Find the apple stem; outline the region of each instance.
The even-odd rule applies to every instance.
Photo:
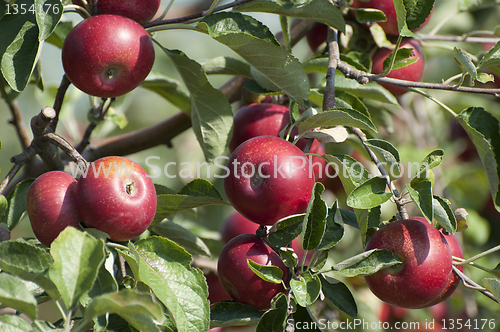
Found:
[[[459,276],[463,283],[464,287],[471,289],[476,290],[480,292],[484,295],[497,303],[499,303],[495,296],[485,288],[476,283],[462,272],[455,266],[453,264],[452,269],[453,267],[453,272]]]

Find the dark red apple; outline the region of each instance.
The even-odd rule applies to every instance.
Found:
[[[409,58],[420,58],[415,62],[405,67],[393,70],[386,77],[404,80],[417,82],[421,80],[424,69],[424,61],[422,52],[417,42],[413,40],[406,40],[401,43],[400,48],[409,48],[413,49],[413,53]],[[387,48],[381,48],[372,56],[372,72],[375,74],[380,74],[383,70],[383,62],[392,52],[392,50]],[[405,88],[390,84],[384,83],[378,83],[391,92],[396,97],[403,95],[408,91]]]
[[[98,229],[109,234],[111,241],[125,241],[133,239],[143,233],[149,226],[154,218],[156,212],[157,200],[154,184],[146,171],[139,165],[124,157],[104,157],[92,163],[86,176],[82,175],[79,180],[76,192],[76,203],[83,222],[87,227]]]
[[[306,38],[308,44],[310,48],[313,52],[316,52],[321,44],[322,44],[326,41],[328,33],[328,29],[326,25],[318,23],[307,33]]]
[[[253,103],[240,108],[234,117],[234,129],[232,138],[229,145],[230,152],[232,152],[242,143],[251,138],[265,135],[274,136],[279,136],[281,131],[290,123],[290,119],[289,108],[283,105],[267,103]],[[314,172],[316,176],[316,180],[323,182],[326,178],[325,170],[327,162],[322,158],[316,156],[311,158],[313,165]],[[309,152],[324,156],[325,152],[322,144],[315,140],[310,148]],[[307,139],[300,139],[296,144],[302,151],[306,147]],[[298,134],[298,129],[294,128],[291,133],[292,137]]]
[[[213,272],[210,272],[205,274],[205,276],[208,288],[209,296],[208,294],[208,299],[211,305],[212,304],[226,300],[231,300],[231,298],[226,292],[222,286],[219,279],[218,275]]]
[[[138,23],[126,17],[115,15],[96,15],[83,20],[70,31],[64,42],[62,52],[62,61],[65,73],[71,82],[82,91],[90,95],[104,98],[121,96],[133,90],[144,80],[151,70],[155,57],[154,47],[150,37],[144,28]]]
[[[393,35],[399,35],[399,31],[398,27],[397,16],[393,1],[394,0],[371,0],[367,1],[357,0],[353,0],[351,6],[354,8],[370,8],[377,9],[381,11],[385,14],[387,20],[383,22],[377,22],[383,29],[386,34]],[[414,32],[418,31],[426,25],[431,16],[430,14],[426,20],[419,28],[412,30]]]
[[[39,176],[31,185],[27,193],[26,200],[26,208],[34,234],[41,243],[49,247],[52,242],[66,227],[71,226],[80,229],[80,218],[77,211],[75,193],[77,185],[77,181],[69,174],[59,171],[50,171]]]
[[[281,292],[286,292],[282,283],[276,284],[265,281],[255,274],[248,266],[247,258],[261,265],[271,265],[279,267],[283,272],[283,276],[282,280],[287,284],[289,272],[279,256],[266,244],[264,240],[252,234],[244,234],[234,238],[225,245],[219,257],[217,270],[219,274],[219,278],[223,287],[226,291],[235,301],[253,306],[260,310],[265,310],[269,308],[271,300],[275,295]]]
[[[149,21],[154,17],[158,10],[161,2],[161,0],[123,0],[119,1],[113,0],[98,0],[97,5],[97,10],[99,14],[112,14],[124,16],[129,18],[139,23],[145,23]]]
[[[233,211],[225,220],[222,225],[221,230],[221,237],[223,242],[226,243],[235,237],[239,235],[246,234],[255,234],[259,226],[255,223],[249,220],[236,211]],[[292,240],[291,246],[295,253],[297,254],[299,263],[302,263],[302,260],[305,253],[299,238],[294,238],[296,239]],[[305,263],[307,266],[312,256],[313,252],[311,250],[307,256]]]
[[[393,221],[379,229],[367,242],[365,251],[373,249],[388,249],[397,255],[404,263],[400,266],[387,268],[365,277],[367,283],[371,291],[381,300],[395,306],[407,308],[421,308],[430,306],[443,292],[448,285],[452,272],[452,261],[450,248],[442,233],[435,228],[429,223],[414,219]]]
[[[298,147],[287,141],[273,136],[259,136],[246,141],[237,148],[230,157],[227,166],[230,170],[224,180],[224,186],[227,197],[235,209],[245,217],[254,222],[263,225],[271,225],[282,218],[294,214],[305,212],[312,194],[315,181],[308,159]]]

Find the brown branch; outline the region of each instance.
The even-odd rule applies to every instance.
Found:
[[[76,150],[80,153],[87,147],[90,142],[90,137],[93,131],[97,126],[99,122],[103,120],[109,108],[115,99],[116,98],[112,98],[105,108],[106,98],[102,98],[101,101],[97,107],[94,106],[90,111],[94,113],[95,121],[91,121],[91,122],[87,127],[81,142],[80,142],[76,148]]]
[[[437,41],[460,42],[483,43],[492,43],[494,44],[500,41],[500,38],[494,37],[476,37],[464,35],[462,36],[435,35],[434,35],[419,35],[417,39],[428,41]]]
[[[148,28],[158,26],[172,24],[183,23],[207,16],[211,13],[219,12],[245,3],[253,1],[254,0],[239,0],[228,4],[219,6],[213,9],[212,12],[207,11],[203,11],[178,18],[154,21],[143,24],[143,28]]]
[[[463,284],[466,288],[477,290],[490,299],[496,302],[496,303],[500,303],[498,301],[492,293],[487,290],[483,287],[482,287],[467,276],[462,272],[454,265],[452,265],[453,271],[462,280]]]
[[[55,111],[55,116],[50,125],[50,129],[54,132],[56,131],[57,123],[58,125],[59,116],[65,95],[67,90],[71,84],[70,80],[69,80],[65,74],[63,76],[60,84],[57,91],[53,106],[53,110]]]
[[[34,137],[30,147],[34,148],[36,152],[41,158],[48,170],[63,170],[63,164],[58,154],[57,148],[49,142],[44,139],[44,135],[49,132],[52,132],[51,125],[57,117],[56,111],[50,107],[44,107],[39,114],[31,119],[31,126]]]
[[[364,72],[356,69],[344,62],[340,62],[337,69],[339,69],[346,78],[355,79],[358,83],[363,84],[374,81],[382,83],[386,83],[403,87],[407,87],[429,89],[445,90],[463,92],[489,94],[500,98],[500,89],[482,88],[467,87],[435,83],[417,82],[403,80],[385,77]]]
[[[81,169],[85,169],[88,168],[88,163],[72,145],[62,137],[52,132],[47,132],[44,136],[42,140],[50,142],[58,147],[67,155],[80,166]]]
[[[335,94],[335,72],[340,59],[338,43],[338,33],[336,29],[329,27],[327,40],[329,55],[329,61],[326,76],[326,85],[324,95],[323,104],[322,108],[325,110],[332,109],[336,107]]]
[[[5,89],[5,84],[7,84],[3,78],[4,77],[0,77],[0,85],[1,83],[0,90],[1,96],[5,101],[7,105],[12,116],[12,119],[8,121],[15,127],[22,149],[25,150],[30,144],[31,140],[29,136],[28,131],[22,119],[21,112],[17,103],[16,100],[12,100]]]

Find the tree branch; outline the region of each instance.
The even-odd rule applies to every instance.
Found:
[[[65,94],[71,83],[67,76],[64,74],[63,76],[60,84],[57,91],[53,106],[53,110],[55,111],[55,116],[50,125],[50,129],[54,132],[56,131],[57,123],[58,125],[59,116],[63,102]]]
[[[8,122],[14,126],[23,150],[25,150],[30,144],[31,140],[29,136],[28,131],[22,119],[21,113],[17,102],[10,97],[5,89],[5,84],[7,84],[1,76],[0,81],[0,85],[1,83],[0,90],[1,96],[5,101],[13,118]]]
[[[500,41],[500,38],[494,37],[476,37],[464,35],[460,36],[438,35],[419,35],[418,39],[425,41],[439,41],[460,42],[483,43],[491,43],[495,44],[496,42]]]

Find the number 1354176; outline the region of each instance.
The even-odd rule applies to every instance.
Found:
[[[36,11],[35,4],[24,4],[26,3],[19,4],[15,3],[13,4],[7,4],[7,10],[4,14],[11,14],[16,15],[20,14],[22,15],[30,13],[34,15]],[[39,4],[39,12],[43,12],[46,14],[59,14],[60,10],[60,5],[54,4]]]

